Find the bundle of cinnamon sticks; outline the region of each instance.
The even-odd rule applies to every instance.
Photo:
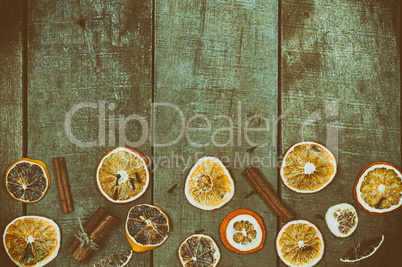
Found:
[[[84,264],[87,262],[96,248],[102,240],[111,229],[113,225],[117,222],[116,218],[108,214],[107,210],[100,206],[96,211],[88,220],[82,227],[81,232],[77,235],[74,238],[67,247],[67,251],[76,259],[80,262]]]

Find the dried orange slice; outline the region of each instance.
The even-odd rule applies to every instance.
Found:
[[[248,254],[256,251],[262,248],[264,244],[265,238],[265,230],[262,219],[255,213],[249,210],[244,209],[240,209],[235,211],[226,216],[226,217],[223,221],[220,228],[220,233],[222,241],[227,248],[237,253],[244,254]]]
[[[341,258],[340,259],[341,262],[356,262],[367,258],[373,255],[379,248],[383,242],[384,240],[384,235],[380,236],[382,237],[377,237],[370,239],[361,241],[349,248],[345,255]]]
[[[185,185],[185,195],[190,204],[198,208],[205,210],[211,210],[220,208],[231,200],[234,195],[235,190],[234,183],[227,169],[219,159],[212,157],[204,157],[199,159],[190,171],[189,175],[187,177]]]
[[[335,158],[331,152],[325,147],[317,142],[305,141],[294,144],[287,152],[284,157],[280,171],[281,178],[286,186],[292,190],[301,193],[312,193],[317,192],[323,189],[332,181],[335,176],[337,169]]]
[[[130,148],[124,147],[117,147],[107,153],[101,160],[97,169],[97,185],[103,196],[110,201],[114,203],[127,203],[137,199],[144,194],[149,184],[150,177],[146,159],[138,152]]]
[[[6,173],[6,187],[8,192],[11,196],[13,198],[24,203],[34,203],[42,199],[47,191],[49,187],[50,181],[49,174],[46,165],[41,161],[27,158],[23,158],[13,163],[7,170]]]
[[[354,186],[354,195],[357,202],[362,209],[367,212],[374,215],[386,215],[395,212],[402,207],[402,175],[400,170],[395,165],[384,162],[376,162],[366,167],[360,174]]]
[[[358,220],[357,212],[353,206],[347,203],[342,203],[333,206],[329,208],[325,216],[325,219],[328,227],[333,234],[338,237],[347,237],[351,235],[355,230],[357,228]]]
[[[194,234],[187,238],[180,246],[178,251],[179,257],[183,267],[193,267],[197,266],[208,267],[213,267],[217,265],[220,259],[220,252],[218,247],[215,242],[210,236],[201,234]]]
[[[140,204],[135,206],[134,206],[129,210],[125,226],[125,234],[133,250],[137,252],[142,252],[152,250],[158,247],[164,243],[168,237],[169,227],[169,221],[167,216],[159,207],[147,204]]]
[[[28,266],[32,267],[43,266],[49,263],[58,255],[61,239],[60,230],[57,224],[53,220],[43,217],[30,215],[32,216],[24,216],[16,218],[6,226],[3,238],[4,247],[8,255],[15,264],[19,266]]]
[[[95,264],[93,264],[93,267],[122,267],[127,265],[131,259],[132,257],[133,251],[131,250],[127,252],[117,253],[109,255],[101,260],[99,263]]]
[[[278,234],[276,242],[277,253],[282,261],[289,266],[314,266],[320,261],[324,253],[324,241],[321,233],[317,227],[309,221],[303,220],[294,220],[296,221],[291,221],[284,225]]]

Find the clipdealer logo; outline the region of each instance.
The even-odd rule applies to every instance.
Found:
[[[238,101],[236,118],[234,120],[231,116],[224,114],[215,115],[211,118],[201,114],[197,114],[190,117],[186,118],[182,110],[176,105],[168,103],[151,103],[150,123],[148,123],[146,118],[137,114],[133,114],[128,116],[122,115],[117,116],[113,113],[107,116],[107,112],[114,111],[115,107],[115,103],[111,103],[106,107],[106,101],[86,102],[80,103],[74,106],[67,112],[64,124],[65,132],[68,139],[77,146],[84,147],[106,146],[106,134],[108,131],[108,146],[116,146],[116,137],[115,132],[118,130],[118,146],[140,147],[148,142],[155,147],[168,147],[177,144],[181,139],[185,138],[188,144],[194,147],[206,147],[211,146],[220,147],[237,146],[239,147],[243,145],[243,138],[248,145],[253,146],[266,147],[271,140],[275,145],[276,141],[277,124],[280,119],[273,116],[270,118],[258,114],[250,116],[244,122],[242,115],[242,103]],[[98,140],[86,141],[81,140],[73,134],[72,126],[74,115],[84,109],[98,109]],[[154,139],[154,126],[156,122],[159,108],[169,108],[171,115],[180,117],[180,128],[173,140],[169,140],[164,143],[156,143]],[[138,140],[128,140],[126,133],[127,124],[136,122],[139,123],[141,129],[139,130],[140,136]],[[255,143],[250,136],[251,132],[271,132],[271,137],[262,143]],[[209,141],[202,143],[197,142],[191,137],[193,132],[203,132],[210,135]],[[214,121],[220,120],[225,126],[217,129],[213,129],[211,120]],[[260,127],[251,127],[252,121],[259,121]],[[228,139],[223,142],[217,137],[223,135]],[[194,127],[193,125],[202,123],[206,127]],[[116,120],[118,124],[118,129],[116,127]]]
[[[113,102],[107,105],[105,101],[97,102],[83,102],[75,105],[67,112],[64,124],[66,136],[72,143],[79,147],[88,148],[98,146],[103,147],[107,145],[111,147],[120,146],[126,146],[137,148],[147,144],[157,147],[172,147],[184,138],[189,145],[197,148],[210,147],[237,147],[248,146],[252,148],[270,147],[263,156],[231,150],[230,154],[221,157],[222,162],[228,167],[241,168],[251,165],[255,167],[270,168],[275,168],[281,165],[281,157],[278,157],[275,149],[277,140],[278,123],[287,117],[285,115],[268,117],[256,114],[245,119],[242,115],[242,102],[237,102],[237,113],[231,116],[224,114],[220,114],[210,117],[200,114],[196,114],[187,118],[182,110],[176,105],[168,103],[154,103],[150,105],[149,123],[146,118],[137,114],[127,115],[116,115],[114,111],[116,106]],[[322,108],[316,110],[304,119],[299,130],[301,141],[316,141],[309,138],[308,127],[315,124],[326,124],[326,145],[338,160],[338,124],[336,120],[338,116],[338,100],[326,104],[322,110]],[[91,109],[98,113],[98,125],[94,125],[98,131],[98,140],[86,141],[81,140],[73,134],[73,118],[86,109]],[[180,168],[184,172],[191,164],[204,154],[197,150],[192,156],[176,154],[173,148],[170,155],[164,155],[153,158],[146,157],[151,168]],[[164,136],[164,143],[157,143],[154,134],[156,122],[163,112],[162,109],[169,111],[169,116],[178,116],[177,130],[174,137]],[[134,123],[138,124],[137,140],[130,140],[131,135],[127,136],[127,126]],[[201,132],[208,136],[207,140],[202,143],[196,141],[192,133]],[[256,133],[262,133],[258,139],[265,141],[256,143]],[[218,121],[221,127],[216,129],[212,126]],[[258,124],[255,128],[250,126]]]

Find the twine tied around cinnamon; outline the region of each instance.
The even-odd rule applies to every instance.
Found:
[[[78,218],[80,229],[75,233],[75,237],[76,237],[79,242],[80,240],[80,246],[78,247],[82,248],[84,245],[88,245],[92,250],[98,250],[99,248],[98,244],[95,243],[93,239],[90,239],[88,235],[85,231],[81,222],[80,218]]]

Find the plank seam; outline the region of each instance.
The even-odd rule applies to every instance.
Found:
[[[154,159],[155,155],[154,147],[155,143],[154,139],[155,133],[155,114],[154,110],[155,96],[155,14],[156,0],[152,0],[152,10],[151,33],[152,37],[151,46],[151,98],[152,107],[151,112],[152,119],[151,117],[151,158]],[[151,175],[152,179],[151,202],[154,205],[154,168],[152,164]],[[151,249],[150,258],[150,266],[153,267],[154,265],[154,253]]]
[[[278,102],[277,106],[278,110],[277,119],[278,117],[277,130],[277,159],[276,163],[277,173],[277,195],[280,201],[282,199],[281,180],[280,176],[279,160],[281,158],[282,150],[282,124],[281,120],[282,112],[282,107],[281,103],[282,99],[282,90],[281,86],[282,68],[281,64],[282,52],[281,48],[282,44],[282,39],[281,41],[282,33],[282,15],[281,17],[282,11],[282,1],[278,0],[278,59]],[[281,221],[278,215],[277,217],[277,234],[280,230],[281,226]],[[281,260],[277,254],[276,265],[278,267],[281,265]]]
[[[22,20],[21,18],[22,25],[22,33],[21,31],[22,39],[22,85],[22,136],[22,156],[26,158],[28,155],[28,0],[22,0]],[[27,215],[27,204],[22,203],[22,207],[23,215]]]

